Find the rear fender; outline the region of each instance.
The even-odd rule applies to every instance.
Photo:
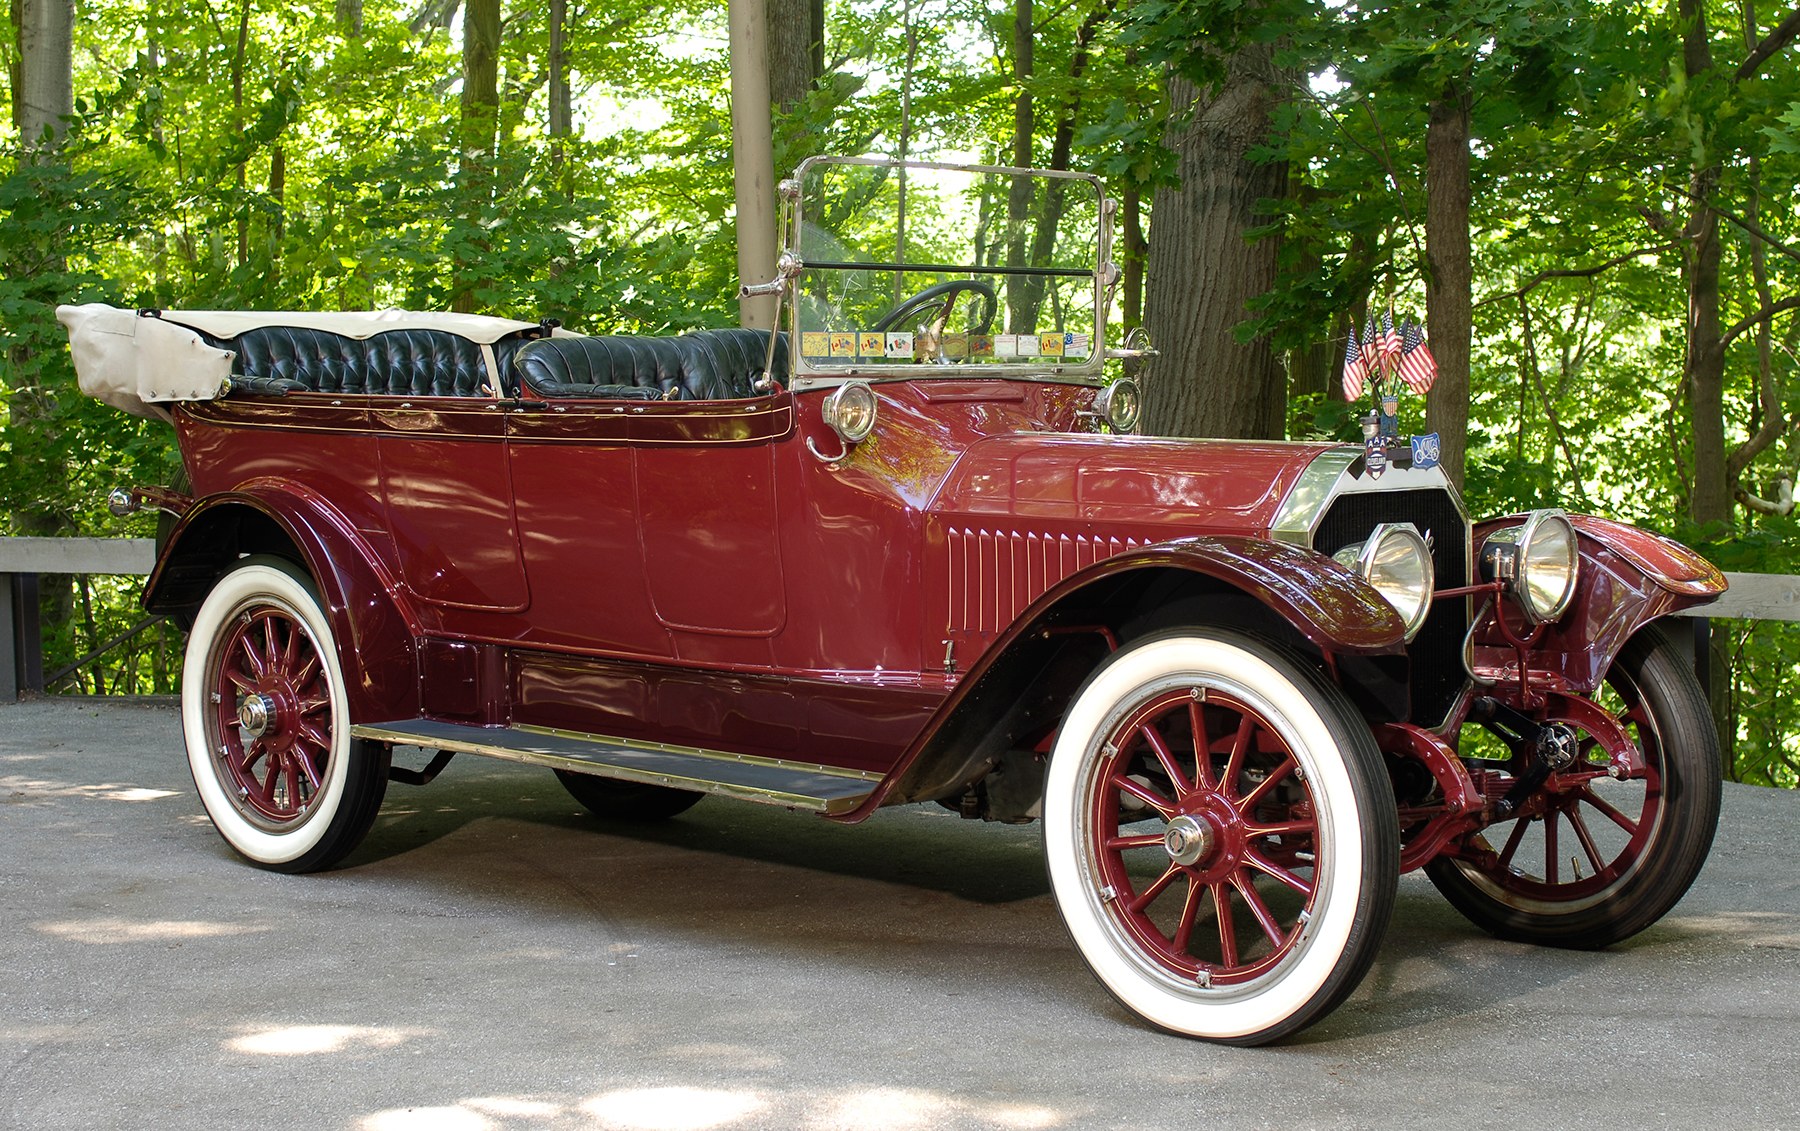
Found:
[[[413,717],[419,710],[416,650],[421,630],[392,573],[356,529],[318,494],[294,482],[259,480],[197,502],[172,529],[145,587],[143,605],[148,611],[169,615],[187,624],[215,581],[242,556],[258,552],[287,557],[305,568],[316,583],[330,619],[346,683],[352,720]]]
[[[1545,628],[1526,656],[1532,685],[1583,695],[1597,688],[1625,643],[1647,624],[1677,611],[1709,602],[1727,590],[1724,575],[1701,555],[1669,538],[1593,515],[1568,515],[1577,534],[1580,562],[1576,596],[1562,618]],[[1517,656],[1494,625],[1491,609],[1478,625],[1474,636],[1473,673],[1485,682],[1517,681]],[[1493,530],[1522,521],[1521,515],[1477,523],[1472,542],[1478,549]]]
[[[854,823],[881,806],[947,795],[988,771],[1023,736],[1056,724],[1081,681],[1116,643],[1173,623],[1226,623],[1287,634],[1329,656],[1386,663],[1389,683],[1398,664],[1400,686],[1404,686],[1404,624],[1390,605],[1362,577],[1326,556],[1287,544],[1240,537],[1196,537],[1151,545],[1108,558],[1073,574],[1038,598],[989,644],[876,790],[859,808],[834,819]]]

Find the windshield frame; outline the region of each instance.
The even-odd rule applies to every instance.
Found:
[[[782,223],[783,306],[780,329],[789,336],[790,387],[794,391],[833,388],[853,379],[874,383],[908,380],[1021,380],[1088,385],[1101,384],[1106,356],[1106,332],[1112,285],[1120,273],[1112,258],[1112,223],[1117,204],[1107,195],[1104,182],[1095,175],[1070,171],[859,156],[820,156],[806,158],[779,188],[785,218]],[[1097,243],[1092,270],[1078,273],[1091,279],[1094,310],[1094,339],[1086,361],[1068,362],[1053,358],[1009,360],[1002,364],[930,363],[909,365],[845,363],[817,366],[801,352],[800,296],[802,278],[808,270],[831,271],[844,268],[810,266],[803,259],[801,237],[806,219],[801,188],[809,173],[823,165],[955,172],[1004,177],[1022,176],[1078,182],[1089,187],[1095,196]],[[955,267],[973,274],[1007,274],[1028,273],[1069,276],[1069,269]],[[922,271],[946,265],[920,264],[905,269]],[[859,269],[878,268],[882,265],[859,265]]]

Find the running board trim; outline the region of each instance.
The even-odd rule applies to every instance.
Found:
[[[500,728],[475,726],[422,719],[352,725],[353,737],[380,742],[467,753],[638,783],[723,795],[760,803],[835,815],[854,810],[882,780],[880,775],[834,767],[524,725]]]

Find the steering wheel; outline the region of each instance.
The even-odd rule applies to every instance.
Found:
[[[945,326],[956,305],[955,296],[964,290],[979,295],[982,300],[974,332],[984,334],[990,331],[997,305],[996,292],[990,284],[976,279],[955,279],[929,287],[907,298],[892,308],[875,323],[873,330],[883,331],[906,322],[924,310],[931,309],[930,333],[936,338],[941,338]]]

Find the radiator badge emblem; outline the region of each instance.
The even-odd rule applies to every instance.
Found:
[[[1367,472],[1371,479],[1379,479],[1386,469],[1387,462],[1386,437],[1374,436],[1365,441],[1365,460]]]
[[[1423,470],[1438,466],[1440,461],[1440,440],[1438,432],[1428,434],[1411,436],[1410,441],[1412,466],[1416,470]]]

